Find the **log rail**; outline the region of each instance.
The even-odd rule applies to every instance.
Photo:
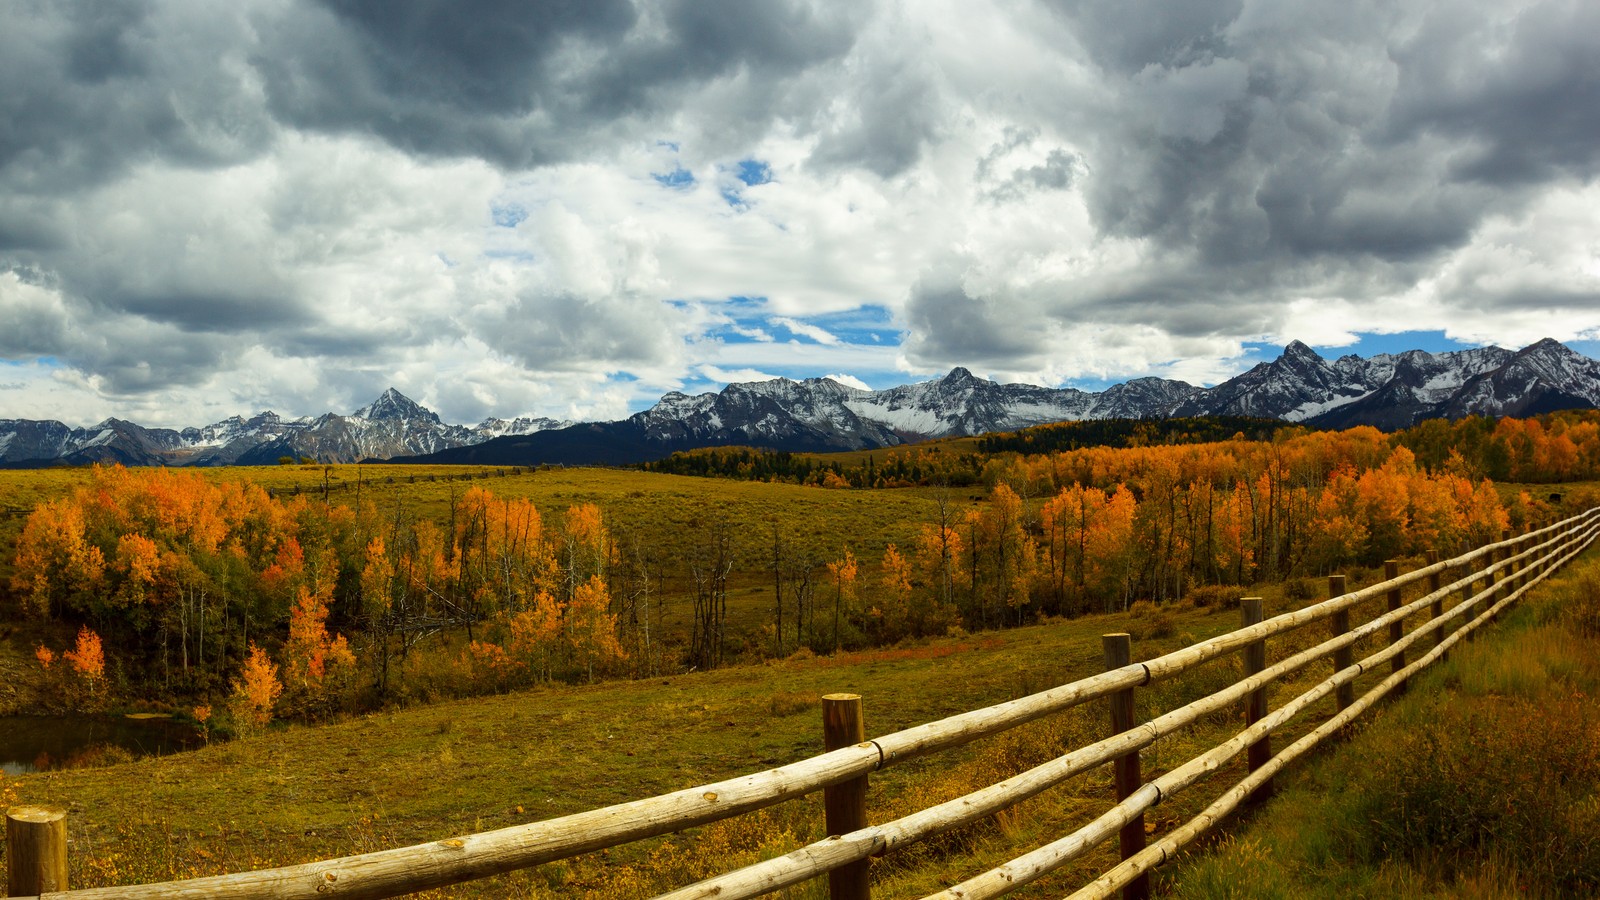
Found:
[[[1151,660],[1108,666],[1108,671],[1018,699],[852,744],[833,736],[852,732],[831,721],[828,752],[781,767],[578,814],[406,847],[293,866],[165,883],[65,891],[41,867],[57,863],[15,855],[32,842],[7,840],[12,886],[72,900],[200,898],[381,898],[437,888],[568,858],[740,815],[818,791],[828,791],[830,805],[854,803],[834,821],[865,822],[864,787],[868,774],[909,759],[966,744],[1093,701],[1106,700],[1123,709],[1130,692],[1233,653],[1245,653],[1247,674],[1232,685],[1140,724],[1117,719],[1116,733],[993,785],[889,822],[858,827],[779,857],[722,874],[661,896],[673,900],[750,898],[832,873],[857,873],[831,879],[833,897],[867,897],[863,862],[933,835],[983,819],[1091,769],[1132,757],[1141,749],[1213,712],[1247,704],[1249,723],[1232,737],[1147,782],[1127,784],[1124,800],[1072,833],[932,896],[952,900],[1002,896],[1078,858],[1139,821],[1148,808],[1200,781],[1249,748],[1249,772],[1197,816],[1141,848],[1126,843],[1124,860],[1070,897],[1140,896],[1144,876],[1270,786],[1273,775],[1406,683],[1600,537],[1600,508],[1445,560],[1401,574],[1391,565],[1383,582],[1345,593],[1342,575],[1331,578],[1329,600],[1262,620],[1258,603],[1246,603],[1243,627]],[[1336,672],[1274,710],[1266,710],[1264,687],[1317,661],[1336,659]],[[1330,695],[1338,700],[1338,713],[1280,751],[1271,752],[1268,736]],[[1330,638],[1267,666],[1264,647],[1271,639],[1322,620],[1330,623]],[[1349,613],[1377,597],[1387,601],[1383,612],[1352,628]],[[1388,639],[1383,648],[1355,661],[1355,647],[1380,633]],[[1388,676],[1356,698],[1355,681],[1382,668]],[[1408,603],[1401,599],[1406,587],[1421,583],[1425,593]],[[837,719],[841,714],[831,698],[824,710]],[[8,834],[18,811],[8,813]]]

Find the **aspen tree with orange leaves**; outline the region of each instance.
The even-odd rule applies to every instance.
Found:
[[[847,546],[843,558],[827,563],[827,569],[835,589],[832,642],[834,652],[838,652],[841,646],[840,628],[842,611],[849,605],[854,606],[858,569],[855,556]]]
[[[284,688],[278,678],[278,667],[272,663],[265,651],[251,642],[247,657],[238,677],[233,682],[233,688],[227,704],[235,731],[242,735],[254,734],[265,728],[273,718],[275,705]]]
[[[913,631],[912,590],[912,572],[909,564],[894,543],[886,545],[879,567],[879,583],[881,587],[881,601],[875,608],[878,613],[878,638],[880,642],[887,643],[900,639]]]

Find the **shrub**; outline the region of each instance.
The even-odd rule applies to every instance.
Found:
[[[1216,606],[1226,609],[1238,608],[1244,589],[1235,585],[1204,585],[1190,589],[1186,598],[1194,607],[1201,608]]]
[[[815,708],[820,701],[814,694],[790,692],[778,692],[769,697],[768,706],[769,713],[775,718],[781,718],[797,714]]]
[[[1171,615],[1166,609],[1158,607],[1150,600],[1141,600],[1134,603],[1129,610],[1130,621],[1126,627],[1131,638],[1138,641],[1170,637],[1175,633],[1176,629]]]
[[[1366,828],[1373,851],[1402,852],[1418,859],[1460,860],[1492,847],[1525,873],[1569,896],[1591,896],[1600,883],[1600,808],[1600,746],[1592,738],[1600,729],[1600,713],[1582,699],[1550,697],[1537,701],[1511,697],[1483,697],[1439,703],[1420,727],[1393,733],[1388,749],[1364,761],[1370,780],[1354,817]]]
[[[1299,601],[1306,601],[1314,598],[1317,594],[1309,578],[1297,577],[1284,582],[1283,588],[1285,599]]]

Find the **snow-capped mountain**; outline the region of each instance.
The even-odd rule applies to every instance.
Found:
[[[1250,416],[1339,428],[1365,424],[1393,430],[1435,416],[1528,414],[1562,408],[1600,406],[1600,364],[1550,339],[1516,352],[1493,347],[1435,354],[1417,350],[1365,359],[1350,354],[1330,363],[1300,341],[1289,343],[1281,357],[1208,389],[1177,381],[1143,377],[1097,392],[991,382],[958,367],[939,379],[877,391],[855,389],[824,378],[731,384],[719,392],[696,395],[669,392],[652,408],[618,422],[585,424],[446,450],[416,461],[492,464],[575,463],[624,464],[660,458],[678,450],[707,446],[743,445],[793,451],[823,451],[882,447],[942,437],[971,435],[1063,420],[1223,415]]]
[[[1251,416],[1336,428],[1365,424],[1396,430],[1431,417],[1525,415],[1565,408],[1600,407],[1600,363],[1549,339],[1515,352],[1493,347],[1434,354],[1416,350],[1367,358],[1350,355],[1329,362],[1300,341],[1289,343],[1282,356],[1209,389],[1169,380],[1141,378],[1098,392],[990,382],[958,367],[939,379],[876,391],[856,389],[825,378],[731,384],[722,390],[693,396],[669,392],[655,406],[621,421],[575,425],[546,419],[486,420],[473,428],[451,424],[393,389],[351,414],[285,420],[271,411],[180,431],[151,429],[111,418],[89,429],[72,429],[58,422],[0,420],[0,462],[15,465],[102,461],[138,465],[270,464],[287,455],[329,461],[399,458],[455,463],[526,464],[549,462],[615,464],[641,462],[693,447],[737,445],[796,451],[826,451],[882,447],[942,437],[972,435],[1064,420],[1222,415]]]
[[[1280,359],[1256,367],[1211,389],[1197,392],[1171,412],[1177,415],[1240,415],[1276,418],[1336,429],[1364,424],[1390,430],[1407,427],[1428,418],[1458,418],[1469,415],[1524,415],[1564,408],[1600,406],[1600,364],[1548,338],[1517,352],[1492,347],[1433,354],[1416,350],[1365,359],[1351,354],[1330,362],[1299,341],[1289,343]]]
[[[269,410],[247,419],[238,415],[206,426],[181,429],[150,429],[112,418],[90,428],[75,429],[54,421],[0,420],[0,462],[9,465],[80,464],[99,462],[133,465],[247,465],[275,463],[283,457],[307,457],[324,462],[349,462],[437,452],[512,434],[525,434],[572,424],[544,418],[489,419],[474,428],[443,423],[438,415],[391,388],[373,402],[345,417],[334,413],[288,420]]]

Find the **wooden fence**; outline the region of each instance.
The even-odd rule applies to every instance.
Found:
[[[1127,634],[1105,636],[1107,671],[1022,698],[864,741],[859,697],[831,694],[823,704],[828,752],[784,766],[681,791],[563,817],[402,848],[281,868],[166,883],[65,892],[55,895],[75,899],[388,897],[500,874],[721,820],[822,790],[830,837],[807,847],[673,891],[664,898],[748,898],[828,874],[833,897],[867,897],[866,861],[933,835],[986,818],[1093,768],[1114,763],[1119,803],[1078,830],[932,896],[970,900],[1003,895],[1077,859],[1114,835],[1121,836],[1122,861],[1070,897],[1143,896],[1146,875],[1252,797],[1266,793],[1276,772],[1343,727],[1502,611],[1600,536],[1600,508],[1518,536],[1402,574],[1390,563],[1384,581],[1346,594],[1342,575],[1329,578],[1329,600],[1266,619],[1256,598],[1244,599],[1242,628],[1148,661],[1131,663]],[[878,825],[865,824],[868,774],[924,754],[950,749],[1098,699],[1108,700],[1114,725],[1110,736],[971,794]],[[65,887],[64,832],[59,813],[20,807],[7,816],[13,895]],[[1142,723],[1132,721],[1134,691],[1235,652],[1243,653],[1245,676],[1228,687]],[[1139,779],[1139,750],[1202,717],[1243,705],[1246,728],[1149,782]],[[1145,846],[1144,811],[1212,774],[1243,752],[1250,774],[1228,787],[1200,814]],[[1274,710],[1267,709],[1264,689],[1274,681],[1330,656],[1336,672]],[[1328,696],[1334,696],[1338,713],[1274,754],[1269,746],[1272,733]],[[1268,665],[1268,640],[1317,622],[1329,622],[1329,638]],[[1352,627],[1350,613],[1382,597],[1381,613]],[[1386,671],[1388,676],[1356,698],[1353,683],[1364,674]],[[1384,647],[1355,660],[1357,645],[1381,634]],[[1407,603],[1403,591],[1416,584],[1424,593]]]

